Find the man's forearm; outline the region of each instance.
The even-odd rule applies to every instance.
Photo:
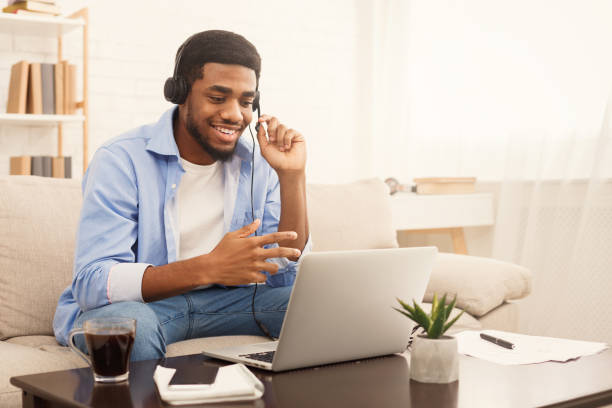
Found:
[[[155,301],[188,292],[196,287],[213,283],[207,280],[207,274],[203,272],[209,269],[206,264],[207,260],[205,256],[201,256],[160,266],[151,266],[146,269],[142,281],[142,297],[145,302]]]
[[[298,236],[296,240],[283,241],[279,242],[279,246],[297,248],[295,249],[303,250],[309,235],[306,199],[306,180],[304,172],[284,174],[278,174],[280,185],[281,207],[281,214],[279,222],[278,231],[295,231]],[[298,258],[288,258],[294,261]]]
[[[141,290],[143,301],[149,302],[181,294],[203,285],[218,284],[229,286],[242,285],[258,282],[266,282],[267,276],[262,271],[273,274],[278,272],[278,265],[265,261],[268,259],[282,257],[292,257],[296,259],[300,256],[300,252],[290,247],[277,247],[263,250],[264,245],[275,243],[288,242],[293,243],[296,237],[296,232],[278,232],[256,237],[250,237],[260,225],[261,220],[257,220],[235,231],[227,232],[211,253],[161,266],[151,266],[146,269],[142,279]]]

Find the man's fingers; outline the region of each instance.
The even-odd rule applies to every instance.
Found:
[[[259,219],[255,219],[252,223],[247,225],[236,231],[237,235],[241,238],[243,238],[247,237],[255,232],[259,226],[261,222]]]
[[[276,263],[266,262],[262,261],[256,265],[259,270],[265,270],[265,271],[270,273],[271,274],[276,274],[278,271],[279,267]]]
[[[266,131],[265,127],[261,125],[261,121],[258,123],[260,124],[259,128],[257,132],[257,137],[260,147],[262,150],[269,144],[268,140],[266,136]]]
[[[276,129],[276,144],[279,149],[279,150],[283,151],[284,149],[285,142],[285,138],[287,131],[287,129],[285,125],[281,124],[279,124]]]
[[[258,119],[258,123],[267,123],[267,139],[266,136],[266,130],[261,125],[257,134],[260,145],[264,147],[274,143],[278,149],[282,152],[290,150],[293,141],[304,141],[300,133],[293,129],[288,128],[279,122],[277,118],[269,115],[264,114]]]
[[[275,258],[286,258],[299,257],[302,252],[297,249],[293,248],[281,247],[277,247],[275,248],[263,249],[262,253],[266,259]]]
[[[289,151],[291,148],[293,143],[299,141],[300,141],[301,135],[296,130],[292,129],[288,129],[285,134],[283,139],[283,143],[284,143],[280,148],[281,151]]]
[[[276,143],[277,137],[277,128],[279,124],[278,120],[274,117],[272,117],[268,120],[266,120],[267,124],[267,128],[268,138],[270,143]]]
[[[256,237],[258,246],[263,246],[269,244],[276,243],[280,241],[287,240],[293,240],[297,239],[297,233],[293,231],[284,231],[282,232],[271,233],[257,238]]]
[[[264,283],[267,279],[266,275],[259,272],[253,272],[251,275],[252,279],[250,280],[253,282]]]

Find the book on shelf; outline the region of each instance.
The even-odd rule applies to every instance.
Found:
[[[32,114],[43,114],[42,89],[41,63],[30,63],[28,87],[28,91],[27,104],[26,112]]]
[[[10,175],[31,175],[31,156],[17,156],[15,157],[10,157]]]
[[[65,176],[65,168],[64,170],[65,162],[64,157],[52,157],[52,172],[51,176],[54,178],[64,178]]]
[[[42,156],[32,156],[31,161],[31,175],[38,176],[43,176],[43,160]]]
[[[76,86],[77,72],[76,65],[72,64],[68,64],[66,61],[65,65],[64,86],[65,111],[64,109],[65,114],[76,114],[77,107],[76,104],[76,92],[77,84]]]
[[[42,114],[55,114],[55,87],[54,64],[48,63],[41,63],[41,73],[42,95]]]
[[[26,114],[26,106],[28,90],[29,65],[27,61],[20,61],[12,65],[9,83],[9,89],[7,105],[7,113]]]
[[[35,0],[35,1],[44,3],[53,4],[53,5],[56,4],[56,0]],[[24,1],[25,0],[8,0],[8,2],[7,6]]]
[[[54,64],[54,85],[55,107],[55,114],[64,114],[64,70],[63,63],[59,62],[61,63]]]
[[[72,161],[70,156],[55,157],[49,156],[26,156],[16,156],[10,158],[10,175],[32,175],[45,177],[64,178],[72,178]]]
[[[47,13],[35,12],[22,9],[17,9],[12,11],[6,12],[4,12],[10,14],[23,15],[34,16],[38,17],[43,16],[48,16],[49,14]]]
[[[476,177],[431,177],[429,178],[415,178],[414,180],[415,184],[412,190],[418,194],[469,194],[475,192]]]
[[[23,61],[19,61],[12,66],[9,84],[9,91],[7,105],[7,113],[24,114],[56,114],[60,115],[75,114],[77,110],[76,93],[76,65],[64,61],[54,64]]]
[[[42,176],[45,177],[51,177],[52,175],[52,157],[50,156],[42,156]]]
[[[71,156],[64,156],[64,178],[72,178],[72,163]]]
[[[50,2],[38,0],[22,0],[9,5],[3,8],[2,11],[6,13],[12,13],[18,10],[26,10],[26,11],[42,13],[53,15],[60,15],[60,9],[54,2]]]

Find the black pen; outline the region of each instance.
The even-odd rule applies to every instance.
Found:
[[[514,349],[514,344],[512,343],[499,338],[494,337],[483,333],[481,333],[480,336],[482,339],[488,341],[505,348],[510,349]]]

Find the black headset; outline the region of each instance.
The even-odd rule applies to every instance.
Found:
[[[192,40],[193,36],[191,35],[179,49],[176,58],[173,76],[168,78],[167,79],[164,85],[164,97],[170,102],[179,105],[184,103],[188,95],[190,87],[186,79],[182,77],[178,74],[182,56],[184,51]],[[260,116],[260,94],[258,90],[256,90],[254,99],[252,105],[252,110],[257,112],[258,120]],[[259,122],[256,126],[256,130],[259,130]]]

